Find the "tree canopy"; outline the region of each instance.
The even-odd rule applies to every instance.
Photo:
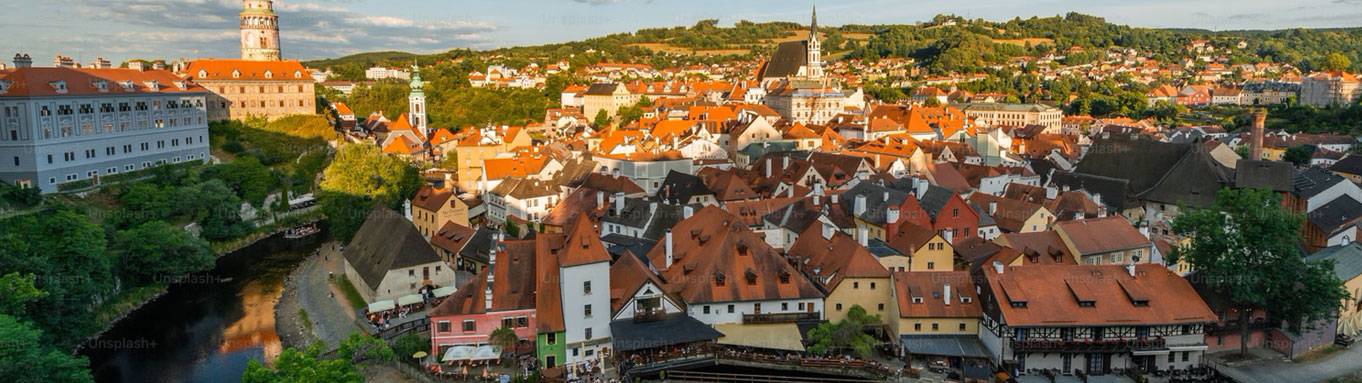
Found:
[[[878,342],[874,337],[864,331],[867,326],[880,323],[880,317],[876,315],[868,315],[864,308],[854,304],[848,311],[846,317],[837,323],[825,322],[810,330],[809,337],[813,343],[808,349],[812,354],[823,355],[849,351],[864,359],[873,356],[873,348]]]

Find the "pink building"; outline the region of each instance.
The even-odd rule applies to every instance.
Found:
[[[533,341],[536,334],[535,285],[535,240],[523,241],[506,241],[490,258],[488,267],[444,301],[430,311],[432,351],[439,357],[450,347],[460,345],[476,345],[487,344],[491,332],[503,327],[512,328],[523,341]]]

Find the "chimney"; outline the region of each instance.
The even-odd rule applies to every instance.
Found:
[[[897,223],[899,221],[900,211],[897,206],[889,206],[886,211],[886,223],[891,224]]]
[[[990,216],[992,216],[996,215],[998,202],[996,201],[990,201],[988,207],[988,212]]]
[[[863,194],[855,196],[854,204],[854,215],[859,216],[863,215],[866,211],[866,196]]]
[[[822,235],[825,240],[831,240],[835,232],[835,228],[831,225],[825,223],[821,225],[822,231]]]
[[[888,190],[885,190],[883,193],[883,201],[887,202],[889,199],[890,194]]]
[[[604,192],[602,191],[597,191],[596,194],[596,207],[599,208],[603,208],[605,205]]]
[[[952,229],[951,229],[942,230],[942,234],[943,238],[947,243],[952,243],[953,245],[954,235],[954,230]]]
[[[1053,186],[1049,186],[1045,187],[1046,197],[1047,200],[1052,200],[1058,197],[1058,188]]]
[[[134,70],[139,71],[143,71],[144,69],[144,65],[142,61],[128,61],[127,64],[128,68]]]
[[[948,282],[943,285],[943,294],[944,304],[948,306],[951,304],[951,286]]]
[[[782,170],[783,170],[790,167],[790,159],[788,155],[782,157],[782,163],[783,161]]]
[[[1262,160],[1263,137],[1265,133],[1265,122],[1267,115],[1266,109],[1257,109],[1253,114],[1253,121],[1251,129],[1252,139],[1249,155],[1251,160]]]
[[[690,206],[684,206],[683,209],[683,219],[689,219],[693,215],[694,211],[692,207]]]
[[[915,187],[916,191],[916,197],[920,199],[923,197],[928,190],[930,185],[927,180],[918,178],[914,178]]]
[[[830,202],[833,204],[838,204],[839,202],[839,194],[831,194],[829,198],[830,198]]]
[[[1003,263],[999,261],[993,261],[992,264],[994,269],[997,274],[1003,274],[1005,269]]]
[[[650,202],[649,205],[649,213],[650,217],[655,215],[658,204],[657,202]]]
[[[670,229],[667,229],[665,233],[665,267],[670,268],[672,265],[674,260],[673,253],[673,235]]]
[[[152,64],[152,69],[157,70],[164,70],[165,66],[163,62],[158,61]]]
[[[621,214],[623,210],[625,205],[624,196],[624,192],[615,192],[613,200],[614,210],[613,214],[617,216]]]
[[[868,247],[868,229],[864,227],[860,227],[858,230],[858,236],[859,244],[863,247]]]
[[[1132,278],[1136,277],[1136,268],[1135,264],[1132,263],[1130,264],[1125,265],[1126,270],[1128,273]]]
[[[769,179],[772,175],[772,171],[773,163],[772,159],[768,158],[765,169],[765,177]]]
[[[16,69],[21,68],[32,68],[32,61],[31,57],[27,54],[17,53],[13,59],[13,64]]]
[[[493,308],[493,292],[497,250],[500,244],[501,237],[501,233],[495,233],[492,237],[493,243],[489,251],[486,282],[486,288],[484,294],[484,310],[489,311]]]

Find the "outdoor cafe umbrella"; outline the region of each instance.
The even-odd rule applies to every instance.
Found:
[[[469,360],[474,355],[475,348],[471,346],[456,346],[447,350],[441,361],[446,362]]]
[[[396,307],[394,302],[390,300],[385,300],[383,301],[379,301],[369,304],[367,312],[370,313],[374,313],[386,311],[394,309]]]
[[[457,288],[453,286],[446,286],[433,290],[434,297],[440,298],[448,296],[456,292]]]
[[[420,359],[424,358],[429,355],[428,354],[427,352],[423,351],[419,351],[415,353],[412,355],[413,359]]]
[[[421,295],[417,294],[411,294],[405,296],[399,297],[397,301],[398,306],[406,306],[424,302],[424,300]]]
[[[484,345],[478,347],[473,354],[471,360],[477,361],[488,360],[494,360],[500,358],[501,353],[500,348],[488,345]]]

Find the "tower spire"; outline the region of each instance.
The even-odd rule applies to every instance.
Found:
[[[811,38],[816,38],[818,26],[817,28],[817,21],[816,4],[814,4],[812,8],[812,17],[810,33]]]

